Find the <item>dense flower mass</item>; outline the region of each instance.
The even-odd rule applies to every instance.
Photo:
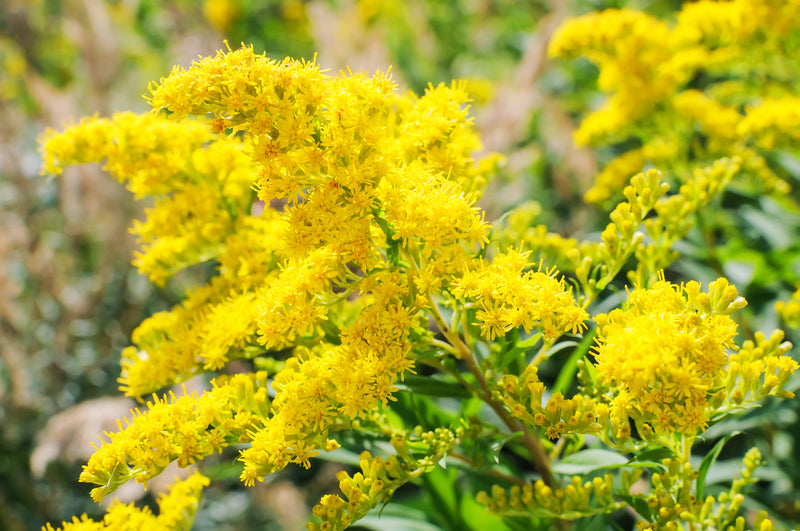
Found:
[[[73,517],[72,522],[64,522],[61,527],[55,528],[49,524],[44,527],[43,531],[97,531],[105,529],[111,529],[121,531],[138,531],[146,529],[157,529],[173,531],[185,530],[190,528],[199,504],[203,488],[209,484],[209,479],[196,471],[186,479],[176,481],[167,493],[160,495],[158,501],[159,513],[154,515],[148,507],[138,508],[132,503],[126,504],[116,501],[110,506],[102,521],[96,522],[84,514],[81,518]]]
[[[575,302],[571,288],[567,288],[563,279],[557,279],[554,271],[524,271],[529,265],[526,260],[527,254],[512,250],[496,257],[491,264],[487,264],[466,273],[457,283],[453,291],[454,296],[476,299],[478,308],[476,316],[483,336],[491,340],[519,327],[528,333],[535,328],[541,330],[544,336],[551,341],[568,332],[575,333],[585,328],[584,321],[588,319],[588,314]]]
[[[251,441],[251,431],[257,427],[270,410],[270,400],[267,394],[266,373],[261,372],[248,375],[242,374],[216,380],[211,390],[200,394],[187,394],[179,398],[172,395],[168,398],[154,397],[144,412],[135,409],[130,419],[125,419],[126,426],[119,422],[120,432],[106,434],[109,440],[102,444],[84,467],[80,481],[101,485],[92,491],[92,498],[99,501],[130,479],[144,483],[161,472],[170,462],[175,461],[183,467],[196,463],[207,456],[220,451],[228,445]]]
[[[309,457],[338,445],[328,437],[332,426],[346,427],[350,421],[391,400],[395,381],[414,366],[412,348],[419,337],[428,337],[423,313],[434,308],[436,294],[463,283],[464,274],[495,279],[477,254],[486,243],[489,228],[475,204],[483,178],[469,154],[480,145],[466,116],[466,95],[460,85],[431,87],[423,97],[396,95],[388,76],[344,75],[331,79],[310,62],[266,60],[247,47],[198,62],[186,71],[178,69],[152,89],[151,104],[172,114],[85,120],[61,133],[49,132],[43,141],[47,171],[56,172],[71,164],[100,160],[138,196],[156,196],[155,206],[133,227],[143,246],[136,263],[160,284],[184,267],[215,258],[219,273],[206,285],[192,290],[180,306],[151,316],[133,333],[133,345],[123,351],[122,389],[137,397],[203,372],[221,369],[230,361],[293,348],[294,355],[270,383],[276,397],[253,404],[233,388],[250,380],[219,383],[205,394],[168,400],[157,398],[119,434],[112,434],[85,469],[82,479],[101,485],[94,494],[98,500],[132,477],[144,482],[174,460],[186,466],[236,441],[252,443],[242,454],[246,485],[293,462],[307,466]],[[520,299],[512,303],[483,289],[460,294],[485,306],[505,305],[509,314],[491,336],[518,328],[540,327],[552,341],[564,332],[578,330],[587,316],[554,273],[524,272],[522,260],[499,260],[494,269],[508,268],[505,292]],[[248,180],[254,175],[257,195],[267,208],[254,208]],[[208,424],[218,435],[205,437]],[[299,345],[318,341],[313,349]],[[158,163],[168,171],[153,172]]]
[[[734,153],[742,159],[745,172],[762,192],[788,193],[789,184],[771,168],[759,148],[770,149],[795,143],[800,118],[797,113],[797,58],[800,48],[792,35],[800,29],[800,5],[797,1],[739,0],[721,2],[706,0],[684,4],[673,27],[640,11],[611,9],[573,19],[558,31],[550,46],[550,54],[563,57],[585,55],[600,68],[599,87],[610,95],[606,105],[588,114],[575,134],[577,143],[601,145],[636,139],[635,146],[609,162],[585,195],[587,202],[605,202],[616,195],[631,175],[650,165],[674,171],[679,180],[687,180],[697,166]],[[769,64],[769,82],[761,82],[763,64]],[[703,142],[687,142],[692,136]],[[700,85],[691,81],[702,78]]]
[[[735,289],[721,279],[709,285],[709,294],[701,293],[697,284],[692,282],[680,288],[662,280],[649,289],[631,291],[624,309],[596,316],[598,335],[596,351],[597,371],[600,382],[615,389],[611,404],[612,416],[624,419],[632,416],[636,421],[649,423],[658,434],[677,431],[692,434],[706,427],[708,419],[708,397],[727,378],[724,369],[728,362],[726,349],[733,349],[737,326],[728,314],[746,305]]]
[[[464,502],[464,508],[481,502],[493,514],[543,526],[634,507],[641,529],[676,529],[681,521],[721,529],[733,522],[760,458],[757,450],[746,455],[741,479],[718,497],[702,497],[708,463],[697,469],[691,446],[706,427],[767,397],[791,398],[787,383],[798,367],[780,330],[739,343],[733,314],[747,303],[724,277],[708,284],[667,282],[664,270],[678,258],[678,244],[741,174],[750,173],[758,191],[785,192],[789,186],[769,168],[762,151],[796,142],[799,116],[790,78],[779,75],[770,98],[742,99],[751,77],[733,64],[748,53],[738,42],[779,42],[762,30],[769,17],[800,15],[800,2],[701,1],[685,5],[674,26],[633,10],[607,10],[570,21],[552,40],[551,54],[586,55],[600,67],[600,89],[612,94],[606,106],[588,115],[575,136],[581,142],[636,146],[607,163],[586,198],[595,203],[618,198],[606,225],[585,241],[549,233],[545,226],[530,227],[540,206],[526,203],[495,230],[478,202],[495,159],[473,160],[481,145],[471,123],[465,84],[429,86],[423,95],[398,93],[388,73],[328,75],[312,61],[270,60],[246,45],[180,68],[150,87],[151,114],[90,118],[41,138],[45,171],[56,175],[74,163],[97,162],[150,206],[132,228],[140,246],[133,263],[161,287],[193,265],[210,275],[183,295],[182,303],[143,320],[122,352],[120,386],[129,397],[153,397],[105,437],[80,474],[99,502],[129,480],[146,483],[173,462],[186,468],[222,452],[238,452],[239,480],[249,487],[292,464],[309,468],[313,457],[342,448],[359,456],[361,472],[337,474],[343,496],[326,495],[314,509],[310,530],[342,530],[388,500],[398,488],[455,460],[465,466],[448,468],[449,479],[464,472],[500,482]],[[115,528],[188,529],[206,479],[196,473],[160,501],[160,514],[116,503],[100,523],[85,517],[63,525],[64,530]],[[626,271],[631,286],[620,308],[601,296]],[[209,372],[207,390],[178,396],[167,388]],[[701,71],[742,78],[727,85],[703,86]],[[797,322],[796,296],[776,309],[788,323]],[[671,190],[655,163],[664,164],[680,185]],[[646,467],[652,486],[649,493],[634,492]],[[797,22],[782,19],[776,34],[791,34]],[[779,55],[785,59],[796,44],[788,42]],[[759,515],[761,530],[772,522]]]

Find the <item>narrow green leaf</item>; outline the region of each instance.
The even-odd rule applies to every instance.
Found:
[[[387,221],[381,215],[381,209],[373,208],[373,214],[375,222],[379,226],[386,236],[387,245],[386,254],[390,264],[395,267],[400,265],[399,252],[399,242],[394,238],[395,234]]]
[[[635,462],[654,461],[658,462],[664,459],[675,457],[675,453],[670,449],[666,448],[656,448],[647,450],[631,458],[629,463]]]
[[[424,474],[421,478],[423,482],[425,491],[431,498],[431,506],[436,508],[436,512],[437,519],[446,525],[448,529],[464,529],[466,526],[462,520],[458,506],[460,504],[459,493],[456,491],[455,470],[447,471],[441,468],[435,468],[431,472]]]
[[[507,436],[501,437],[501,438],[490,443],[489,448],[490,454],[493,459],[495,463],[499,463],[499,459],[500,453],[505,445],[509,442],[521,437],[522,434],[518,432],[514,432]]]
[[[639,514],[645,521],[652,521],[653,517],[652,511],[646,500],[641,497],[624,494],[619,494],[620,499],[625,502]]]
[[[574,378],[577,371],[577,361],[581,358],[587,355],[596,333],[596,329],[592,329],[589,333],[586,334],[560,370],[559,375],[552,389],[553,393],[559,392],[563,394],[567,391]],[[588,359],[586,363],[590,363]]]
[[[400,390],[406,390],[415,394],[420,395],[457,398],[472,398],[472,393],[460,384],[455,382],[449,382],[431,377],[426,377],[415,375],[405,375],[404,380],[394,385]]]
[[[516,346],[517,349],[527,350],[531,348],[536,345],[543,335],[541,333],[537,333],[533,335],[520,342]]]
[[[590,449],[575,453],[565,458],[552,467],[553,472],[566,475],[587,474],[596,470],[610,468],[618,468],[627,464],[629,460],[615,452],[598,449]]]
[[[441,527],[429,522],[428,516],[426,512],[400,503],[390,503],[380,509],[374,509],[366,516],[357,522],[356,527],[378,531],[442,531]]]
[[[607,515],[603,515],[604,520],[608,526],[609,526],[616,531],[625,531],[625,529],[615,522],[613,518],[610,515],[606,514]]]
[[[472,495],[464,495],[461,500],[460,507],[460,515],[463,521],[467,523],[468,529],[476,531],[490,530],[495,531],[510,531],[510,529],[503,521],[501,517],[488,512],[484,506],[476,501]]]
[[[517,343],[500,355],[495,365],[497,370],[501,371],[511,364],[515,360],[521,359],[525,354],[528,351],[536,345],[542,337],[542,333],[537,333],[524,340]],[[518,335],[515,330],[515,336],[519,336]]]
[[[706,477],[711,466],[717,459],[724,445],[733,437],[741,433],[742,432],[735,431],[723,437],[705,457],[702,461],[698,469],[698,476],[696,484],[696,499],[700,501],[704,500],[704,490]]]

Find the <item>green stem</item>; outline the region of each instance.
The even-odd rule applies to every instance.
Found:
[[[430,306],[430,314],[437,326],[450,344],[455,348],[455,358],[462,360],[466,364],[479,386],[476,395],[488,405],[490,406],[512,432],[522,432],[521,442],[528,452],[543,481],[551,488],[557,487],[550,468],[550,463],[545,451],[538,437],[533,436],[526,426],[510,415],[503,405],[493,399],[491,390],[475,359],[472,351],[462,339],[458,332],[450,327],[445,321],[430,291],[424,293]],[[412,257],[407,249],[403,249],[409,261],[409,268],[414,272],[418,272],[417,262]]]
[[[427,296],[431,306],[431,315],[445,337],[458,350],[457,358],[465,362],[468,368],[475,378],[480,388],[479,397],[492,408],[510,430],[522,433],[521,442],[529,453],[536,468],[545,483],[552,488],[556,487],[550,468],[550,464],[545,452],[538,438],[533,436],[526,427],[508,413],[504,407],[493,399],[491,390],[471,351],[458,334],[447,325],[433,300],[432,296],[429,292]]]

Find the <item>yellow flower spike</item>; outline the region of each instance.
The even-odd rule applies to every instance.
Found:
[[[619,389],[611,401],[616,411],[625,411],[634,404],[643,421],[652,426],[656,433],[677,432],[691,434],[704,427],[712,411],[709,400],[718,408],[723,400],[718,387],[726,384],[728,398],[736,404],[759,398],[756,391],[762,384],[763,367],[757,368],[753,359],[742,366],[742,361],[759,349],[746,343],[743,352],[727,354],[732,348],[737,325],[727,315],[745,304],[733,287],[722,279],[710,284],[707,303],[697,285],[690,283],[685,289],[660,280],[648,289],[640,289],[630,292],[625,308],[597,318],[599,324],[596,351],[599,380]],[[774,360],[786,359],[778,337],[770,343],[764,342],[764,347],[773,349]],[[666,362],[672,356],[676,356],[675,362]],[[641,355],[630,355],[640,348]],[[616,357],[619,352],[627,353],[621,358]],[[709,394],[711,388],[718,389]]]
[[[236,218],[250,208],[251,201],[249,163],[240,140],[215,140],[202,120],[177,124],[163,117],[119,113],[108,119],[95,118],[84,120],[59,134],[49,129],[41,139],[42,153],[45,160],[43,171],[58,175],[66,166],[82,163],[105,161],[104,169],[121,182],[139,199],[149,195],[156,197],[155,206],[146,210],[147,218],[144,222],[135,221],[131,231],[136,235],[141,249],[135,253],[134,265],[155,283],[161,285],[179,270],[217,256],[222,242],[236,230]],[[221,208],[223,193],[226,198],[228,208]]]
[[[98,501],[131,479],[145,483],[174,460],[184,467],[231,444],[248,440],[247,433],[253,426],[255,417],[246,413],[247,404],[252,404],[252,399],[241,393],[250,386],[254,376],[242,374],[219,383],[213,382],[213,389],[200,395],[189,395],[159,399],[155,395],[146,412],[135,411],[126,428],[120,427],[120,432],[107,434],[108,438],[89,460],[80,477],[81,481],[102,485],[92,491],[93,498]],[[219,435],[215,438],[204,437],[211,424]]]
[[[508,503],[510,508],[518,510],[524,510],[524,505],[522,499],[522,490],[519,485],[515,485],[510,488],[508,495],[509,499]]]
[[[773,525],[772,521],[768,517],[767,512],[763,510],[759,511],[754,525],[754,529],[761,531],[773,531]]]
[[[196,471],[187,478],[175,481],[168,491],[159,495],[157,502],[159,509],[158,515],[153,514],[148,507],[136,508],[133,503],[123,504],[117,500],[110,505],[102,521],[96,522],[90,519],[85,514],[79,519],[74,517],[71,523],[63,522],[61,527],[55,529],[48,523],[42,531],[90,531],[108,529],[112,530],[129,529],[161,529],[167,531],[179,531],[190,528],[199,504],[203,488],[209,484],[209,479]]]
[[[497,379],[505,370],[491,358],[499,349],[496,343],[473,373],[484,393],[518,419],[550,437],[598,432],[598,438],[622,452],[644,447],[632,439],[631,420],[641,437],[691,453],[690,442],[710,422],[769,394],[778,395],[796,367],[781,336],[760,337],[737,352],[733,340],[737,328],[728,315],[744,305],[735,288],[720,278],[704,294],[699,285],[673,286],[654,273],[676,257],[673,244],[690,230],[692,215],[723,189],[740,165],[759,179],[778,181],[756,148],[794,141],[793,113],[780,116],[777,96],[738,115],[740,92],[718,101],[724,90],[680,91],[689,78],[705,66],[725,67],[737,38],[751,38],[759,32],[749,21],[720,16],[704,27],[702,17],[686,15],[675,30],[645,14],[624,10],[589,16],[553,39],[552,54],[589,53],[601,70],[600,88],[612,94],[607,106],[588,117],[575,137],[587,141],[628,138],[624,127],[645,124],[647,116],[675,110],[680,127],[699,128],[708,138],[700,142],[678,142],[666,120],[661,132],[618,160],[598,197],[643,167],[700,149],[706,162],[719,157],[728,139],[743,160],[723,160],[703,170],[677,164],[684,185],[670,198],[656,170],[633,176],[598,244],[580,244],[537,227],[523,238],[525,249],[572,264],[587,296],[579,301],[555,269],[537,268],[526,253],[505,247],[491,263],[483,257],[491,228],[476,203],[486,172],[470,156],[480,145],[467,116],[468,100],[463,85],[430,87],[424,96],[397,95],[387,74],[326,76],[312,63],[288,60],[274,62],[246,47],[201,60],[152,86],[153,116],[91,120],[45,140],[46,166],[56,173],[66,164],[100,159],[138,195],[156,196],[146,221],[133,227],[142,245],[136,264],[158,284],[186,266],[213,260],[219,265],[212,282],[191,292],[183,304],[144,322],[123,354],[122,386],[136,397],[199,373],[223,369],[230,362],[285,350],[293,353],[269,383],[265,373],[218,379],[204,395],[156,398],[107,439],[81,476],[100,485],[92,495],[99,499],[130,478],[145,482],[173,460],[184,466],[233,444],[244,443],[242,481],[249,486],[291,463],[307,466],[316,453],[338,448],[330,431],[381,426],[398,454],[385,459],[361,454],[361,473],[339,475],[342,496],[323,496],[310,529],[342,529],[390,497],[394,489],[437,466],[462,436],[481,433],[478,421],[456,430],[394,432],[382,417],[406,371],[413,371],[420,341],[441,347],[434,362],[448,355],[470,363],[475,344],[471,324],[490,342],[511,332],[538,330],[546,348],[567,332],[584,332],[588,304],[612,281],[634,252],[639,261],[626,307],[597,318],[596,369],[581,361],[581,375],[597,372],[592,397],[553,395],[547,403],[535,367],[549,355],[545,347],[520,377]],[[492,510],[529,509],[536,518],[571,518],[614,511],[612,475],[586,482],[574,476],[565,488],[537,483],[480,496]],[[688,494],[696,474],[667,462],[670,474],[654,475],[662,521],[694,509]],[[742,477],[720,499],[727,519],[759,461],[748,453]],[[455,310],[449,330],[440,315],[436,321],[452,350],[427,327],[440,304]],[[573,451],[581,437],[571,437],[554,446],[553,456]],[[761,3],[752,18],[789,12]],[[253,187],[262,201],[284,198],[281,210],[254,203]],[[719,5],[721,11],[741,8],[739,0]],[[791,24],[789,15],[780,18],[776,34]],[[170,135],[178,118],[186,135]],[[539,435],[529,429],[526,444]],[[638,468],[623,483],[636,481]]]
[[[797,126],[800,122],[800,98],[790,97],[778,99],[772,98],[764,100],[758,105],[748,108],[746,115],[735,131],[742,137],[755,137],[757,145],[767,150],[775,149],[776,145],[789,145],[798,140]]]
[[[733,531],[744,531],[744,527],[747,522],[745,520],[743,516],[737,516],[736,519],[736,523],[733,527]]]
[[[775,308],[776,312],[785,323],[791,328],[800,328],[800,282],[797,282],[795,286],[795,291],[787,302],[783,300],[775,302]]]
[[[743,117],[734,109],[726,106],[696,90],[687,90],[676,95],[673,99],[673,105],[677,111],[694,120],[711,136],[731,140],[737,138],[737,127]]]
[[[745,307],[747,303],[743,297],[739,297],[736,288],[728,283],[727,279],[720,278],[715,281],[711,282],[708,289],[708,294],[712,312],[721,315],[726,315],[739,310]]]
[[[491,495],[494,502],[496,506],[496,510],[501,511],[508,507],[508,502],[505,490],[501,487],[497,485],[493,485],[491,491]]]

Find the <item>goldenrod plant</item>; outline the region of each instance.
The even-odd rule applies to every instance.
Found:
[[[716,209],[728,185],[757,166],[763,193],[788,193],[788,182],[757,165],[758,152],[791,140],[792,126],[781,112],[764,115],[773,100],[731,106],[724,118],[748,125],[702,129],[708,142],[678,154],[683,124],[697,120],[664,105],[703,68],[730,66],[758,49],[799,39],[787,3],[752,1],[690,3],[679,16],[677,29],[633,11],[610,11],[569,22],[552,43],[553,54],[599,46],[611,73],[601,70],[601,84],[620,93],[578,132],[579,140],[624,134],[640,120],[674,117],[659,123],[665,139],[675,142],[660,171],[631,163],[607,189],[622,192],[603,233],[584,241],[533,231],[554,262],[532,260],[524,210],[495,231],[478,202],[499,157],[472,158],[482,145],[472,125],[464,83],[431,86],[421,95],[398,92],[389,74],[325,73],[315,62],[267,59],[248,46],[220,51],[151,85],[148,98],[154,112],[90,118],[41,138],[45,173],[56,175],[73,164],[99,162],[138,198],[152,200],[145,219],[131,227],[140,244],[134,263],[154,284],[164,285],[185,269],[209,262],[216,269],[208,282],[189,291],[178,306],[145,319],[122,354],[121,391],[145,404],[103,437],[79,478],[96,486],[90,496],[99,502],[130,481],[146,484],[171,463],[200,470],[161,498],[159,515],[133,505],[113,504],[102,522],[84,516],[62,524],[60,529],[189,528],[207,478],[201,474],[213,455],[236,456],[240,481],[248,488],[290,467],[309,467],[321,458],[358,465],[338,472],[339,491],[324,495],[308,517],[307,530],[339,530],[374,517],[409,484],[421,485],[438,502],[432,519],[446,529],[562,529],[628,525],[640,529],[777,529],[786,519],[747,502],[764,457],[757,446],[741,452],[737,475],[723,488],[708,475],[734,432],[707,449],[704,437],[715,426],[770,401],[792,398],[792,376],[799,367],[781,330],[739,339],[737,317],[747,302],[724,276],[704,282],[668,278],[698,211]],[[707,56],[703,46],[731,37],[726,22],[754,24],[749,45]],[[168,389],[205,374],[206,390],[180,393]],[[729,14],[750,5],[762,19]],[[626,290],[609,295],[627,271]],[[786,106],[792,93],[788,84],[777,102]],[[779,41],[765,39],[773,30],[786,32]],[[558,363],[554,381],[541,377]]]

